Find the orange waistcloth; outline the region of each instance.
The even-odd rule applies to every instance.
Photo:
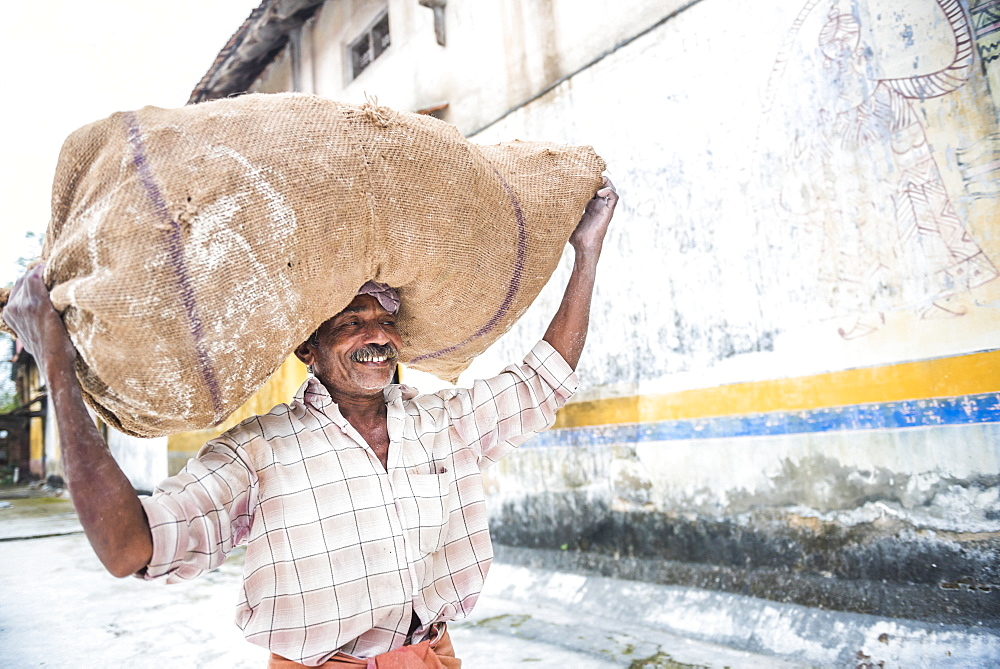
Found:
[[[319,666],[322,668],[333,669],[337,667],[365,667],[369,669],[461,669],[461,660],[455,657],[453,646],[446,628],[434,640],[429,639],[417,644],[407,646],[367,659],[361,659],[343,654],[336,655]],[[272,653],[266,669],[308,669],[306,666]]]

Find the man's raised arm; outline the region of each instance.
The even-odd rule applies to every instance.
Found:
[[[574,266],[561,303],[543,338],[547,342],[558,351],[572,368],[576,370],[586,339],[597,266],[606,232],[618,200],[618,195],[610,181],[605,177],[603,186],[586,205],[585,212],[569,240],[575,251]]]
[[[152,540],[147,519],[133,487],[116,462],[86,408],[74,369],[76,352],[61,319],[52,304],[42,278],[43,265],[32,269],[15,284],[3,313],[4,320],[15,331],[25,348],[32,353],[47,382],[50,402],[57,420],[64,473],[80,521],[93,548],[108,571],[118,577],[128,576],[146,567],[152,555]]]

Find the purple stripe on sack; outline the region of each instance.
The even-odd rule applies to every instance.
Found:
[[[133,161],[141,183],[158,218],[165,224],[168,231],[167,242],[170,264],[180,289],[181,298],[185,311],[192,336],[200,373],[209,392],[213,406],[213,414],[218,417],[222,414],[221,394],[218,381],[212,368],[211,361],[205,346],[203,324],[199,314],[190,274],[185,263],[180,226],[171,216],[148,163],[137,118],[134,112],[126,112],[124,115],[127,126],[127,137],[134,154]]]
[[[525,217],[520,202],[512,188],[491,163],[491,167],[503,186],[510,200],[518,226],[517,238],[516,261],[506,294],[498,310],[483,327],[462,342],[437,351],[419,356],[409,361],[410,364],[448,354],[462,347],[493,330],[510,309],[520,288],[527,252],[527,234]]]

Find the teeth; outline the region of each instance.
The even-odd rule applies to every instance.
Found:
[[[370,362],[381,363],[387,361],[390,356],[384,355],[375,355],[367,351],[360,351],[355,355],[355,359],[359,362]]]

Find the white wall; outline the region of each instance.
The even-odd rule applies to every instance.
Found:
[[[616,3],[613,11],[597,0],[485,0],[449,2],[446,9],[447,46],[436,44],[432,11],[410,0],[330,0],[302,30],[304,58],[312,62],[312,71],[303,77],[303,90],[346,102],[362,103],[367,93],[392,108],[415,111],[447,102],[450,106],[444,118],[469,134],[534,96],[541,89],[577,70],[599,54],[667,16],[684,3],[674,0],[659,2],[628,0]],[[389,11],[392,47],[354,80],[349,80],[346,54],[348,46],[386,6]],[[255,92],[291,91],[288,48],[252,87]]]
[[[108,428],[108,444],[112,454],[135,489],[141,491],[152,491],[156,485],[168,476],[168,466],[167,437],[144,439],[123,434],[112,428]]]

